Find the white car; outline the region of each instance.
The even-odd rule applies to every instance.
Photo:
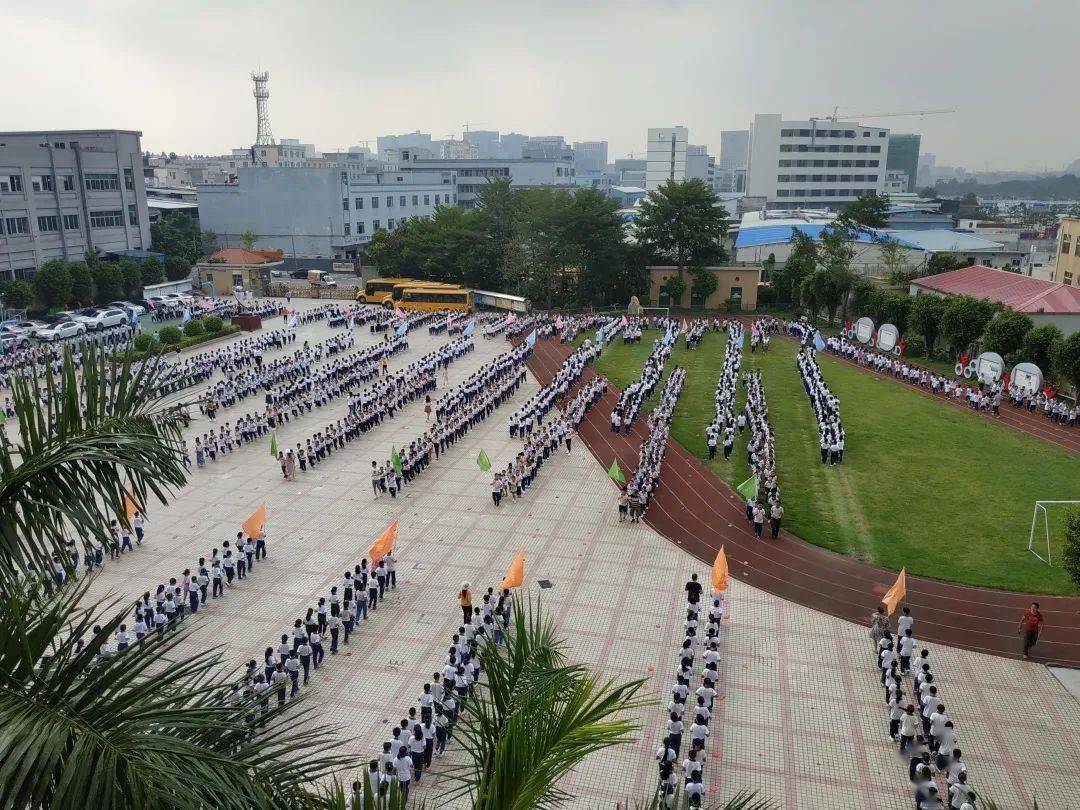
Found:
[[[48,342],[85,335],[87,331],[86,325],[75,320],[60,320],[55,323],[34,330],[33,335],[37,340]]]
[[[129,317],[124,310],[110,307],[84,309],[72,317],[74,321],[84,324],[89,330],[101,331],[107,328],[129,324]]]

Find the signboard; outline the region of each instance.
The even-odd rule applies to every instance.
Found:
[[[874,330],[874,322],[868,317],[865,316],[858,319],[854,326],[854,334],[857,340],[864,344],[870,342],[872,338]]]
[[[899,341],[899,331],[894,325],[886,323],[881,326],[878,331],[878,336],[877,347],[883,351],[888,352],[893,350],[897,345]]]
[[[1035,364],[1028,362],[1022,362],[1013,367],[1011,374],[1011,383],[1030,392],[1028,393],[1034,394],[1042,389],[1043,381],[1043,375],[1040,368]]]
[[[975,373],[978,380],[986,385],[1000,380],[1005,369],[1005,364],[1003,358],[998,354],[994,352],[983,352],[976,358],[975,365]]]

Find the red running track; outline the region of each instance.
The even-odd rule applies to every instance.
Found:
[[[866,626],[871,613],[895,578],[897,573],[820,548],[782,530],[777,540],[757,539],[747,523],[741,498],[680,444],[671,439],[663,464],[663,471],[644,522],[709,566],[721,545],[725,546],[732,576],[787,600]],[[1030,601],[1039,601],[1045,620],[1044,630],[1034,653],[1039,661],[1080,667],[1080,598],[1028,595],[960,585],[908,575],[906,604],[912,608],[921,639],[1018,659],[1021,653],[1016,624]],[[614,457],[625,471],[636,469],[638,448],[646,436],[644,416],[638,416],[629,435],[611,433],[608,416],[620,393],[610,385],[606,397],[589,411],[579,429],[580,438],[606,470]],[[539,339],[527,365],[542,385],[548,384],[572,347],[555,339]],[[582,374],[582,384],[596,375],[592,365]]]

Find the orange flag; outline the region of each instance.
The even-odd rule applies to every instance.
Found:
[[[726,592],[728,585],[728,564],[723,545],[717,554],[712,568],[711,577],[711,586],[714,591],[722,592]]]
[[[524,574],[525,553],[523,547],[519,551],[514,561],[499,585],[499,590],[519,587],[523,584]]]
[[[242,528],[245,533],[253,539],[258,539],[262,532],[263,527],[266,521],[266,506],[264,501],[257,510],[242,524]]]
[[[125,494],[125,506],[126,522],[129,528],[132,526],[132,522],[135,515],[138,510],[138,508],[131,496]]]
[[[398,525],[398,519],[395,519],[381,535],[376,540],[371,546],[368,554],[372,568],[376,566],[379,561],[392,551],[395,542]]]
[[[906,574],[905,569],[902,569],[892,587],[886,593],[882,599],[882,603],[886,606],[888,615],[891,615],[906,595]]]

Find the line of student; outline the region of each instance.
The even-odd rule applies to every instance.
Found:
[[[683,621],[684,635],[675,672],[676,680],[671,691],[672,697],[667,706],[666,734],[656,755],[659,767],[658,799],[663,807],[674,808],[680,782],[678,772],[681,763],[682,777],[682,792],[690,808],[702,807],[705,790],[703,772],[718,683],[719,649],[720,630],[723,612],[723,594],[714,593],[706,616],[702,615],[703,589],[695,573],[685,585],[687,599],[686,616]],[[701,659],[701,685],[693,689],[696,679],[695,660],[700,649]],[[683,736],[689,736],[687,755],[681,762]],[[691,713],[687,718],[687,704]]]

